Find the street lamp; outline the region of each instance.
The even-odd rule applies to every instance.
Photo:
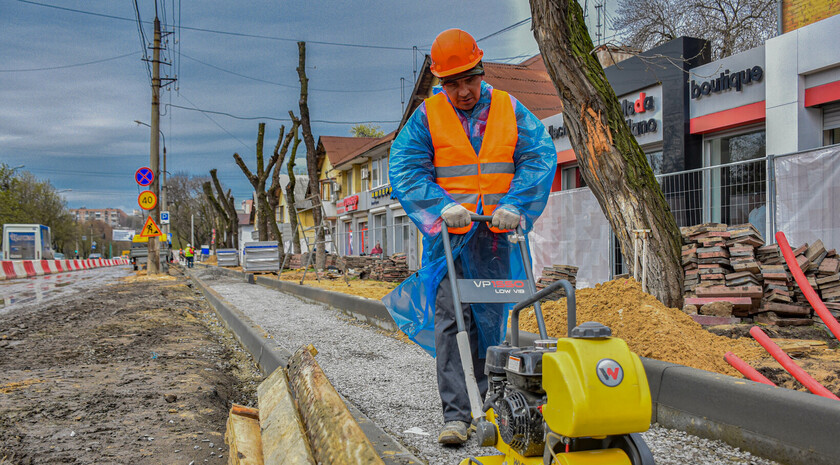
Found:
[[[58,194],[59,194],[72,191],[73,190],[69,188],[67,189],[63,189],[56,192]]]
[[[166,192],[166,173],[167,175],[166,166],[166,150],[165,135],[159,128],[159,132],[162,138],[163,142],[163,169],[161,172],[161,211],[167,211]],[[133,120],[137,125],[141,125],[152,128],[149,124],[148,124],[138,120]],[[169,231],[169,225],[162,225],[166,233],[170,232]]]
[[[21,165],[11,168],[11,172],[13,173],[17,170],[25,167],[24,163],[23,165],[22,163]]]

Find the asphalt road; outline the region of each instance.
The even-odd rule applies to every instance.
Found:
[[[99,287],[118,278],[132,273],[130,265],[107,267],[10,280],[0,281],[0,315],[13,309],[31,305],[48,303],[58,298],[68,298],[82,292],[86,292]]]

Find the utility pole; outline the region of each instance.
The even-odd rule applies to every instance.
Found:
[[[154,174],[154,178],[150,187],[155,197],[159,198],[160,191],[159,187],[160,163],[159,141],[160,105],[160,59],[161,37],[160,23],[156,13],[154,21],[154,38],[152,68],[153,72],[152,85],[151,127],[150,162],[150,167]],[[149,275],[161,273],[159,246],[160,242],[157,237],[151,237],[148,242],[147,271]],[[160,222],[159,207],[157,204],[150,212],[150,216]]]

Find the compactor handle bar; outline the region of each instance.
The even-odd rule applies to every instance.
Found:
[[[552,293],[562,286],[567,297],[567,337],[571,335],[572,330],[576,325],[576,302],[574,289],[570,282],[566,280],[558,280],[533,295],[529,298],[516,304],[511,311],[511,345],[515,347],[519,347],[519,315],[522,310]],[[541,313],[538,313],[538,318],[542,318]]]
[[[472,222],[491,222],[492,220],[492,215],[480,215],[472,213],[471,212],[470,217]]]

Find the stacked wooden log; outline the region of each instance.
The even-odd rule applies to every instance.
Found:
[[[562,279],[568,280],[574,287],[576,284],[576,275],[579,267],[568,265],[554,265],[549,267],[545,267],[541,276],[535,285],[538,291],[543,289],[552,283]],[[543,300],[558,300],[566,295],[564,290],[561,288],[550,294]]]
[[[750,319],[757,322],[781,325],[812,325],[813,310],[796,284],[776,244],[766,245],[757,230],[750,224],[728,226],[724,224],[710,223],[681,229],[683,237],[682,262],[685,274],[684,290],[687,311],[691,312],[691,305],[697,308],[700,316],[696,319],[702,323],[717,323],[736,322],[740,319]],[[809,245],[805,244],[794,250],[795,257],[810,283],[830,308],[840,316],[840,259],[835,250],[827,250],[820,239]],[[722,319],[707,318],[711,315]]]

